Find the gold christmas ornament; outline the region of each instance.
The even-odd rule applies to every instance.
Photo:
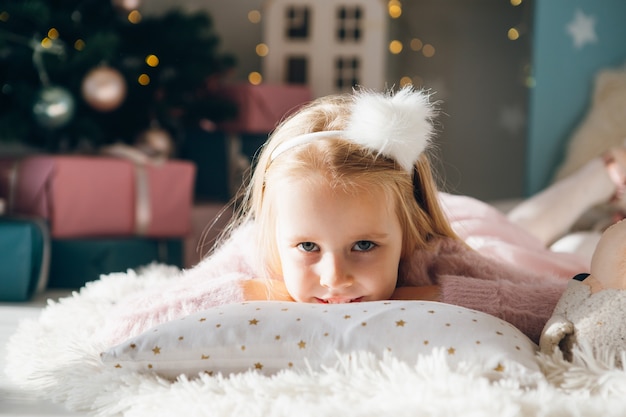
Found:
[[[126,11],[126,12],[138,9],[142,1],[138,0],[112,0],[112,5],[117,9],[122,11]]]
[[[94,109],[102,112],[106,112],[114,110],[120,106],[126,97],[127,86],[124,78],[118,70],[107,66],[101,66],[89,71],[83,80],[81,90],[84,100]]]

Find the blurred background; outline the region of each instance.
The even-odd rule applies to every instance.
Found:
[[[19,245],[6,233],[0,235],[7,247],[0,263],[19,260],[26,276],[36,263],[50,274],[50,286],[75,287],[104,273],[126,270],[154,260],[180,266],[192,266],[205,254],[230,213],[227,208],[214,228],[210,225],[236,193],[259,148],[282,117],[314,97],[351,90],[355,85],[381,90],[410,84],[429,91],[441,110],[437,119],[436,164],[442,189],[497,203],[515,201],[540,191],[552,181],[574,133],[594,107],[603,109],[596,125],[587,130],[586,145],[599,142],[593,158],[604,147],[623,141],[626,100],[626,1],[617,0],[163,0],[0,0],[0,215],[0,230],[17,226],[28,250],[38,251],[30,239],[32,230],[42,231],[38,261],[8,254]],[[598,89],[598,74],[613,70]],[[51,243],[50,267],[42,254]]]
[[[92,151],[99,146],[116,142],[136,143],[138,135],[156,133],[149,127],[161,127],[172,137],[175,155],[187,158],[186,152],[217,152],[213,149],[185,148],[185,138],[197,136],[196,128],[203,132],[220,130],[220,123],[242,115],[248,110],[217,93],[221,86],[235,83],[309,85],[312,97],[352,88],[351,81],[373,88],[395,87],[408,83],[430,90],[442,109],[438,127],[439,170],[445,189],[487,200],[514,198],[534,193],[548,182],[554,165],[559,161],[567,134],[588,104],[592,71],[624,61],[624,46],[617,47],[624,14],[624,3],[618,0],[595,2],[588,0],[479,0],[343,1],[290,1],[238,0],[230,2],[204,0],[8,1],[0,2],[1,77],[0,128],[1,142],[19,142],[56,152]],[[582,83],[565,86],[564,93],[574,90],[578,111],[567,111],[571,120],[561,123],[558,138],[531,138],[532,111],[530,102],[537,85],[534,67],[558,55],[560,66],[545,84],[558,84],[561,77],[572,82],[570,73],[580,72]],[[340,87],[332,84],[334,75],[322,67],[336,54],[360,58],[359,76],[348,76]],[[69,113],[47,121],[41,90],[50,85],[63,87],[51,100],[63,101],[67,92],[74,107]],[[332,32],[338,8],[343,6],[348,28],[356,24],[360,39],[319,38],[319,32]],[[293,38],[291,45],[283,30],[289,6],[294,14],[291,22],[311,30],[307,38]],[[98,79],[113,83],[116,75],[123,75],[126,83],[97,103]],[[267,132],[245,132],[231,123],[229,131],[254,134],[243,139],[244,154],[252,154]],[[278,96],[277,110],[289,109],[297,98]],[[203,193],[222,200],[229,194],[216,186]],[[548,57],[536,55],[548,45]],[[533,141],[550,143],[537,149]],[[529,170],[538,171],[538,178],[529,177]],[[307,54],[308,61],[293,59]]]

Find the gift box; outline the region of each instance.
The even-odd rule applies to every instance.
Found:
[[[178,238],[168,239],[155,239],[139,237],[130,238],[119,238],[97,239],[86,238],[80,239],[51,239],[51,258],[48,288],[76,289],[82,287],[86,282],[98,279],[100,275],[116,272],[125,272],[129,269],[135,269],[156,262],[183,268],[183,240]]]
[[[40,219],[31,219],[0,217],[0,301],[7,302],[27,301],[36,293],[45,289],[48,277],[50,253],[50,240],[46,223]]]
[[[226,131],[240,133],[270,133],[284,117],[294,111],[302,105],[310,101],[312,97],[310,88],[303,85],[290,85],[264,84],[254,85],[247,83],[241,83],[223,87],[223,94],[229,99],[236,103],[238,110],[238,114],[236,119],[221,124],[220,127]]]
[[[161,164],[137,164],[127,159],[107,157],[65,156],[38,155],[12,160],[0,161],[0,196],[7,199],[7,212],[40,217],[48,220],[52,237],[59,238],[122,236],[138,235],[152,237],[181,237],[190,233],[190,216],[195,176],[195,166],[191,161],[171,160]]]

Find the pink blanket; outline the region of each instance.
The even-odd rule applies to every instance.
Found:
[[[552,252],[545,248],[539,240],[520,227],[508,220],[505,215],[494,207],[471,197],[441,193],[441,202],[456,233],[472,247],[483,255],[508,262],[519,267],[532,270],[540,274],[552,273],[565,278],[569,278],[580,272],[588,272],[589,264],[579,256],[573,254]]]

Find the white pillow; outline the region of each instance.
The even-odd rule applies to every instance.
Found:
[[[539,370],[535,357],[537,346],[519,330],[510,324],[491,315],[461,307],[442,303],[421,301],[382,301],[332,305],[271,301],[257,301],[216,307],[159,325],[102,353],[101,358],[106,366],[121,371],[154,372],[163,377],[173,379],[182,374],[193,377],[200,373],[225,374],[255,370],[271,374],[283,369],[316,369],[337,363],[339,353],[370,352],[381,358],[386,352],[401,360],[415,364],[419,355],[430,354],[436,349],[442,349],[451,364],[476,361],[486,364],[496,372],[508,371],[507,367],[521,367],[533,372]]]

